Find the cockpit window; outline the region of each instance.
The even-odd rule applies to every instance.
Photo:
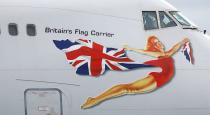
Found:
[[[171,11],[169,12],[181,25],[186,26],[191,26],[191,25],[184,17],[180,12],[175,11]]]
[[[177,26],[177,25],[173,20],[172,18],[167,15],[164,11],[159,11],[160,24],[161,28],[172,27]]]
[[[147,30],[158,29],[158,24],[156,11],[143,11],[142,13],[143,17],[144,29]]]

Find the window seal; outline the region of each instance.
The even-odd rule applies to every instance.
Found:
[[[145,31],[148,31],[148,30],[157,30],[157,29],[160,29],[159,22],[158,22],[159,20],[158,20],[158,14],[157,14],[157,11],[142,11],[142,22],[143,22],[144,29]],[[149,13],[149,12],[155,13],[154,18],[155,18],[154,23],[153,25],[150,25],[151,26],[151,28],[150,27],[145,27],[148,26],[145,22],[147,22],[148,20],[145,19],[145,16],[144,13]],[[152,21],[150,17],[150,23]],[[147,19],[149,19],[149,17]],[[154,24],[156,24],[154,25]],[[152,27],[153,26],[153,27]]]
[[[15,23],[9,23],[8,26],[8,31],[11,36],[17,36],[18,34],[18,25]]]
[[[37,35],[36,28],[35,24],[27,24],[26,27],[26,32],[28,36],[36,36]]]

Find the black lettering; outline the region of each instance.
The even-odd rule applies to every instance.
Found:
[[[90,35],[100,37],[98,36],[107,37],[113,37],[114,35],[114,34],[106,32],[101,32],[94,30],[89,31],[77,29],[72,30],[70,29],[56,28],[45,27],[45,33],[51,33],[66,34],[72,34],[73,33],[79,35],[88,36],[90,31]]]
[[[45,29],[45,33],[50,33],[51,32],[49,27],[46,27]]]
[[[98,32],[94,30],[92,30],[91,33],[91,35],[96,36],[100,36],[109,37],[113,37],[114,34],[113,34],[106,32]]]
[[[71,34],[72,34],[72,30],[68,30],[68,33]]]

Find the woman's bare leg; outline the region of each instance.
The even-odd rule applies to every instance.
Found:
[[[86,102],[87,103],[83,104],[81,108],[86,109],[84,108],[89,108],[98,104],[108,99],[110,99],[114,97],[117,97],[122,96],[128,94],[135,94],[148,92],[153,91],[156,87],[156,82],[154,78],[154,77],[149,75],[145,78],[140,80],[138,80],[132,83],[127,84],[123,84],[117,85],[111,88],[100,95],[94,98],[89,97]]]

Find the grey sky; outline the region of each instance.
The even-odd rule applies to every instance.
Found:
[[[203,29],[206,29],[209,35],[210,33],[210,0],[166,0],[174,6],[180,11],[193,22],[198,26]]]

